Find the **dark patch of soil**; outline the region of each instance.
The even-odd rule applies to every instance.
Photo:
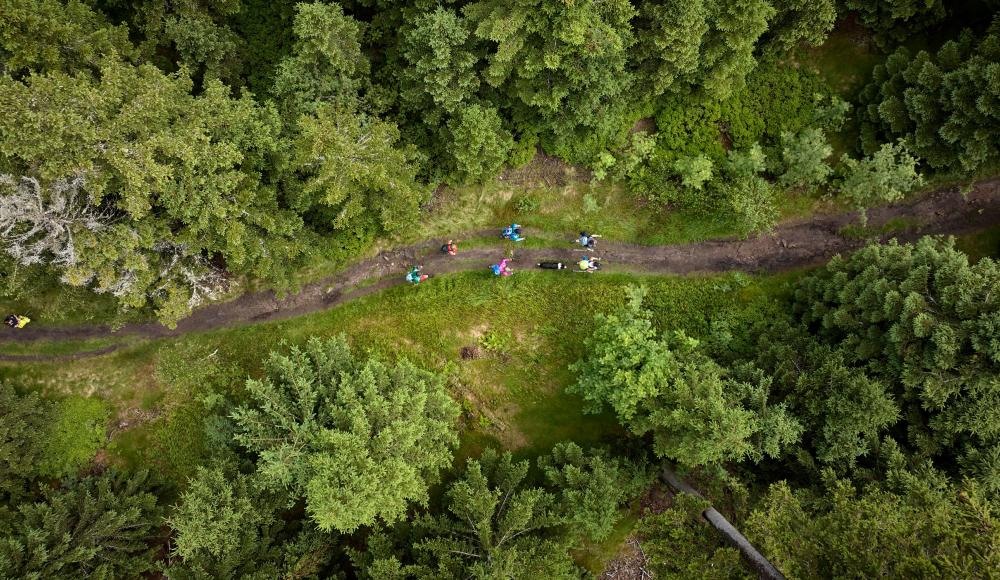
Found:
[[[657,482],[648,489],[639,499],[639,517],[642,518],[661,513],[672,507],[675,494],[669,487],[661,482]]]
[[[727,152],[733,149],[733,141],[730,132],[730,128],[728,123],[719,121],[717,125],[719,132],[719,139],[723,149]]]
[[[481,349],[477,346],[473,345],[474,346],[468,346],[462,347],[460,351],[460,355],[463,360],[473,360],[478,359],[482,357],[482,353]]]
[[[867,48],[871,48],[874,43],[872,32],[859,21],[857,13],[850,12],[838,21],[835,26],[835,30],[843,33],[851,39],[856,45]]]
[[[107,326],[48,327],[40,323],[20,330],[2,329],[0,341],[73,340],[103,337],[115,334],[157,338],[260,322],[287,319],[332,307],[404,283],[405,272],[413,263],[420,263],[432,277],[427,283],[434,284],[434,275],[484,269],[503,252],[499,245],[461,251],[454,257],[438,252],[445,239],[435,239],[387,252],[355,264],[333,277],[307,285],[298,293],[279,298],[271,291],[248,293],[228,302],[203,306],[171,330],[156,323],[129,324],[116,331]],[[844,236],[840,233],[846,225],[857,223],[856,211],[783,223],[771,233],[748,239],[722,239],[682,245],[650,246],[602,241],[598,252],[608,270],[670,274],[736,271],[752,272],[777,272],[822,264],[838,253],[847,253],[866,245],[868,241]],[[912,241],[924,235],[970,233],[1000,224],[1000,177],[978,183],[965,197],[954,186],[901,204],[869,209],[869,227],[874,231],[891,220],[901,218],[921,224],[911,230],[881,237]],[[552,260],[574,263],[581,254],[568,246],[564,248],[517,249],[511,268],[533,268],[537,262]],[[67,360],[110,353],[116,345],[95,351],[65,355],[1,355],[0,360],[13,361]],[[457,239],[495,236],[497,230],[452,235]],[[550,274],[568,276],[575,274],[563,271]]]
[[[583,167],[571,165],[556,157],[548,155],[539,147],[534,158],[526,165],[518,169],[510,168],[504,171],[497,179],[502,183],[520,186],[564,186],[575,181],[589,181],[592,177],[591,172]]]
[[[654,118],[650,117],[645,117],[637,120],[630,130],[630,133],[644,132],[651,135],[658,131],[658,127]]]
[[[101,448],[97,452],[92,462],[86,470],[86,475],[93,476],[98,476],[105,472],[110,464],[110,456],[105,448]]]

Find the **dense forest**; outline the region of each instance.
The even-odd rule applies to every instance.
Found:
[[[985,213],[955,196],[923,220],[875,215],[880,207],[928,198],[949,188],[968,194],[1000,173],[1000,4],[995,0],[498,0],[297,2],[292,0],[0,0],[0,304],[32,325],[4,331],[0,360],[0,578],[441,578],[743,578],[757,575],[701,514],[714,504],[786,578],[928,577],[994,578],[1000,566],[1000,223],[940,236],[918,235],[941,216]],[[508,279],[454,268],[416,287],[376,288],[345,305],[329,286],[321,308],[300,308],[292,317],[170,331],[204,307],[265,291],[274,305],[367,259],[392,272],[424,257],[405,243],[527,223],[527,245],[467,234],[459,251],[556,251],[568,231],[600,229],[598,247],[657,248],[764,240],[787,221],[850,215],[834,234],[854,251],[783,267],[686,268],[670,277],[643,263],[590,276],[523,270]],[[658,480],[665,463],[703,492],[678,494]]]

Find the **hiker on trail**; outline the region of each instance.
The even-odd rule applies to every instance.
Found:
[[[565,263],[557,261],[546,261],[537,263],[538,268],[547,269],[561,270],[567,267]]]
[[[406,280],[412,284],[416,285],[428,278],[428,275],[424,274],[421,274],[422,266],[414,265],[411,269],[406,276]]]
[[[25,327],[31,320],[27,316],[10,314],[4,319],[4,323],[10,327],[20,329]]]
[[[502,230],[501,237],[516,242],[522,241],[525,239],[522,235],[522,227],[518,224],[514,223]]]
[[[504,276],[504,277],[512,275],[513,271],[509,269],[508,264],[509,258],[504,258],[497,264],[493,264],[489,267],[495,276]]]
[[[596,238],[602,237],[598,235],[589,234],[585,231],[580,231],[580,237],[576,241],[586,249],[589,250],[594,250],[596,245]]]
[[[449,255],[453,256],[457,255],[457,245],[450,238],[447,243],[441,247],[441,252]]]
[[[578,263],[579,271],[583,272],[592,273],[600,268],[599,263],[599,258],[593,257],[583,256],[581,260]]]

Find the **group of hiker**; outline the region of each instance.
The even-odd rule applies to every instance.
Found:
[[[578,272],[592,273],[600,269],[600,259],[594,256],[584,255],[576,264]],[[521,225],[513,223],[501,230],[500,237],[513,242],[521,242],[525,240]],[[510,268],[511,257],[506,257],[491,265],[489,269],[495,277],[506,277],[511,275],[515,272]],[[575,243],[583,247],[585,251],[595,251],[597,239],[602,237],[582,230]],[[413,265],[406,275],[406,281],[416,286],[430,277],[422,272],[423,268],[421,265]],[[547,261],[537,263],[538,268],[561,270],[570,268],[569,264],[557,261]],[[450,238],[440,249],[441,253],[451,256],[457,256],[457,244]]]
[[[500,237],[513,242],[521,242],[525,240],[522,228],[519,224],[513,223],[501,230]],[[505,257],[498,262],[490,265],[489,269],[496,277],[506,277],[515,273],[510,267],[511,258]],[[583,255],[577,263],[577,271],[591,273],[599,269],[599,258],[587,255]],[[405,278],[407,282],[417,285],[428,279],[430,275],[424,274],[422,265],[413,265],[407,273]],[[594,251],[596,247],[596,240],[599,236],[582,231],[575,242],[583,247],[585,251]],[[30,321],[29,316],[10,314],[5,317],[4,324],[12,328],[19,329],[24,328]],[[536,264],[539,268],[560,270],[569,269],[569,265],[563,262],[555,261],[547,261]],[[441,253],[456,257],[458,251],[457,244],[450,238],[440,249]]]

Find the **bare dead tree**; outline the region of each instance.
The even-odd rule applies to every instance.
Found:
[[[214,266],[200,254],[191,254],[185,246],[167,242],[158,242],[153,249],[166,258],[167,263],[162,269],[159,276],[162,284],[152,292],[154,294],[163,290],[170,281],[178,281],[189,289],[191,293],[188,302],[188,308],[194,308],[207,301],[217,299],[229,289],[229,282],[223,271]]]
[[[89,204],[82,189],[85,184],[84,175],[76,175],[71,178],[55,180],[48,188],[43,188],[37,179],[23,176],[18,179],[8,174],[0,174],[0,241],[3,251],[15,258],[22,265],[49,263],[58,266],[74,266],[79,260],[74,242],[74,232],[80,229],[96,232],[108,226],[113,220],[113,214]]]

